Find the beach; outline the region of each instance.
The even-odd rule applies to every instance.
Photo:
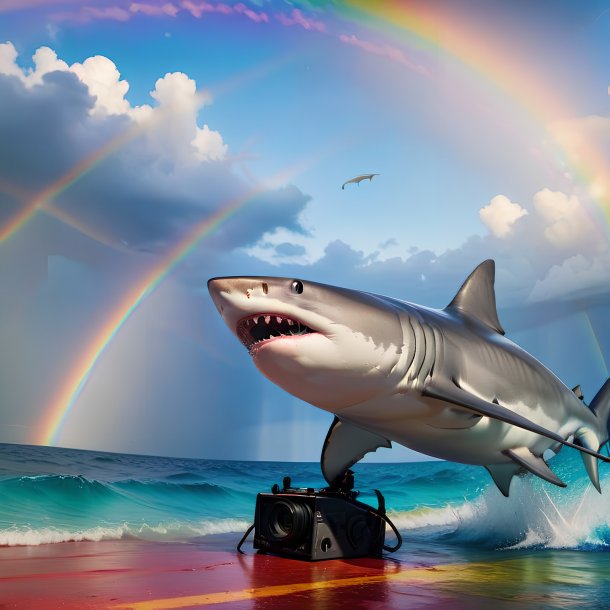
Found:
[[[397,556],[316,562],[308,562],[255,553],[247,542],[242,556],[233,548],[240,537],[224,534],[189,543],[164,543],[135,540],[70,542],[32,547],[0,547],[0,608],[27,610],[75,610],[120,609],[147,610],[171,608],[228,608],[240,610],[271,610],[287,608],[349,609],[449,608],[454,609],[491,608],[602,608],[605,603],[604,592],[610,572],[610,554],[555,551],[492,553],[456,553],[450,562],[446,551],[434,544],[413,547],[407,542]],[[581,570],[588,554],[587,570]]]

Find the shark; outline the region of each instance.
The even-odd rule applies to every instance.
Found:
[[[274,277],[214,277],[207,282],[210,295],[224,322],[246,348],[254,364],[264,376],[295,397],[335,415],[322,447],[321,472],[331,486],[368,453],[395,443],[440,459],[484,466],[503,495],[508,497],[512,478],[530,473],[560,487],[566,485],[547,463],[564,445],[579,450],[592,485],[601,493],[598,461],[610,462],[600,451],[609,438],[610,379],[606,381],[588,406],[584,401],[579,385],[572,390],[536,358],[507,338],[497,315],[495,288],[495,262],[490,259],[475,267],[446,308],[436,309],[386,296],[299,279]]]
[[[373,177],[381,174],[373,173],[371,174],[365,174],[357,176],[344,182],[341,188],[344,190],[346,185],[351,183],[355,183],[359,186],[360,182],[367,179],[371,182],[372,182]]]

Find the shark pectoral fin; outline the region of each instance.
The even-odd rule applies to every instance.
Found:
[[[509,497],[509,490],[512,479],[521,469],[520,465],[511,462],[507,463],[486,465],[485,467],[491,475],[494,482],[498,488],[505,497]]]
[[[583,427],[578,430],[574,436],[574,440],[575,444],[594,450],[599,449],[599,440],[595,434],[591,429]],[[589,477],[592,483],[599,493],[601,493],[601,488],[599,480],[598,465],[597,459],[589,454],[581,452],[581,456]]]
[[[330,484],[350,467],[361,459],[367,453],[375,450],[380,447],[391,448],[391,442],[385,438],[348,422],[335,417],[326,437],[322,451],[321,462],[322,472],[325,479]]]
[[[490,402],[460,388],[455,380],[444,377],[437,377],[428,381],[422,390],[422,394],[446,402],[452,403],[484,416],[507,423],[552,439],[563,444],[569,444],[557,434],[544,428],[509,409],[494,402]]]
[[[423,395],[443,401],[452,403],[493,419],[501,421],[548,438],[562,444],[573,448],[606,462],[610,462],[610,458],[584,445],[568,441],[558,434],[547,429],[503,406],[483,399],[462,389],[454,379],[440,376],[428,380],[422,391]]]
[[[508,449],[502,452],[505,455],[510,458],[516,463],[530,472],[540,477],[549,482],[561,487],[566,487],[566,485],[548,466],[542,457],[537,456],[532,453],[528,447],[519,447],[512,449]]]

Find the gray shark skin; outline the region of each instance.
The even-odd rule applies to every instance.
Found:
[[[396,443],[441,459],[485,466],[502,493],[507,497],[513,476],[529,471],[556,485],[565,486],[544,460],[549,450],[555,454],[564,444],[579,450],[593,485],[600,491],[597,460],[610,461],[598,451],[608,439],[608,419],[610,412],[610,379],[606,382],[589,407],[583,403],[579,386],[572,391],[536,359],[505,337],[497,315],[494,287],[495,265],[491,259],[480,264],[468,277],[450,304],[441,311],[388,297],[296,279],[269,277],[226,277],[209,279],[208,286],[212,299],[228,327],[247,348],[255,365],[265,376],[291,394],[336,416],[323,446],[321,466],[329,484],[370,451]]]
[[[358,187],[361,181],[368,179],[371,183],[374,176],[376,176],[381,175],[376,173],[371,173],[373,174],[365,174],[357,176],[344,182],[341,188],[344,190],[346,185],[349,184],[354,183],[358,185]]]

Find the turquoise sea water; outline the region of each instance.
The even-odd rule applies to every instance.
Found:
[[[151,540],[188,541],[219,533],[234,533],[237,541],[252,521],[255,496],[290,474],[294,487],[323,487],[324,483],[318,463],[286,463],[201,460],[105,453],[46,447],[0,444],[0,546],[35,545],[66,541],[135,538]],[[566,449],[550,462],[554,470],[569,486],[563,490],[530,475],[514,480],[508,500],[498,492],[484,468],[446,462],[428,462],[389,464],[358,464],[355,469],[360,500],[376,505],[373,488],[383,491],[389,514],[407,542],[439,544],[445,547],[487,550],[518,549],[569,549],[574,551],[603,552],[610,549],[610,468],[600,463],[602,496],[590,485],[578,453]]]

